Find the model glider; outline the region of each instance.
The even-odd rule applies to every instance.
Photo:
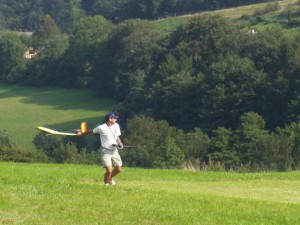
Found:
[[[83,133],[87,132],[87,124],[86,122],[82,122],[81,125],[81,129],[76,129],[69,131],[67,131],[63,132],[59,131],[44,127],[40,126],[38,126],[38,130],[39,129],[48,133],[48,134],[45,135],[60,135],[73,136],[77,136],[80,131],[81,134],[85,134]]]

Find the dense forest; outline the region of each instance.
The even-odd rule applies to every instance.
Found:
[[[300,33],[292,30],[287,31],[276,25],[259,33],[248,33],[238,24],[221,16],[210,14],[200,14],[167,35],[160,34],[151,21],[145,20],[174,13],[182,13],[192,9],[203,10],[253,3],[258,1],[197,1],[198,5],[192,1],[157,1],[120,1],[93,0],[89,1],[53,1],[48,5],[43,1],[14,1],[10,4],[0,3],[2,13],[1,26],[5,27],[0,36],[0,82],[45,87],[89,88],[100,97],[112,98],[118,101],[114,111],[126,118],[124,122],[124,140],[148,148],[138,148],[122,153],[127,166],[174,168],[187,164],[201,168],[216,168],[246,170],[279,170],[300,169]],[[61,146],[55,138],[50,141],[40,134],[34,141],[37,149],[42,151],[46,158],[58,162],[94,162],[98,152],[85,152],[83,140],[65,140],[65,145]],[[2,159],[8,159],[7,155],[13,148],[5,133],[0,133],[0,144],[2,144]],[[13,11],[22,6],[25,10],[33,2],[37,8],[31,19],[24,23],[26,10]],[[19,35],[6,29],[23,29],[34,30],[33,36]],[[24,52],[31,47],[35,55],[28,59],[24,58]]]
[[[88,16],[102,15],[105,19],[115,23],[134,18],[146,19],[150,20],[172,15],[182,14],[233,7],[271,1],[269,0],[199,0],[197,1],[191,0],[113,0],[2,0],[0,3],[0,30],[4,29],[30,31],[35,31],[37,28],[44,15],[50,15],[63,33],[71,33],[76,22],[81,18]]]

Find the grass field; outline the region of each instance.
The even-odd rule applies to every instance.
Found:
[[[177,170],[155,170],[124,168],[122,173],[117,177],[117,186],[105,187],[102,183],[103,170],[100,166],[90,165],[73,165],[9,163],[1,162],[0,167],[0,224],[56,224],[103,224],[107,225],[114,224],[127,225],[160,224],[202,224],[209,225],[218,224],[222,225],[261,224],[267,225],[284,224],[296,225],[300,223],[300,172],[276,173],[236,173],[214,172],[196,172]]]
[[[114,105],[113,100],[99,99],[90,92],[85,90],[55,89],[57,88],[33,88],[17,86],[9,86],[0,83],[0,129],[5,129],[16,145],[23,148],[33,148],[32,140],[38,132],[37,126],[45,126],[53,129],[57,129],[63,131],[79,128],[82,121],[87,121],[91,128],[92,127],[102,122],[105,114],[111,110]]]

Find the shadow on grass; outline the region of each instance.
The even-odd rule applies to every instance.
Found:
[[[26,104],[42,105],[47,106],[51,106],[55,109],[61,110],[72,109],[85,109],[93,111],[97,111],[102,110],[110,111],[113,106],[114,106],[115,102],[109,99],[100,98],[94,95],[91,91],[82,89],[43,88],[24,87],[15,85],[11,86],[0,84],[0,98],[13,98],[17,97],[20,98],[20,102]]]

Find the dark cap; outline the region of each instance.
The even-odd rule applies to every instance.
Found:
[[[112,112],[108,113],[105,117],[107,119],[111,118],[118,119],[119,117],[120,116],[116,115]]]

